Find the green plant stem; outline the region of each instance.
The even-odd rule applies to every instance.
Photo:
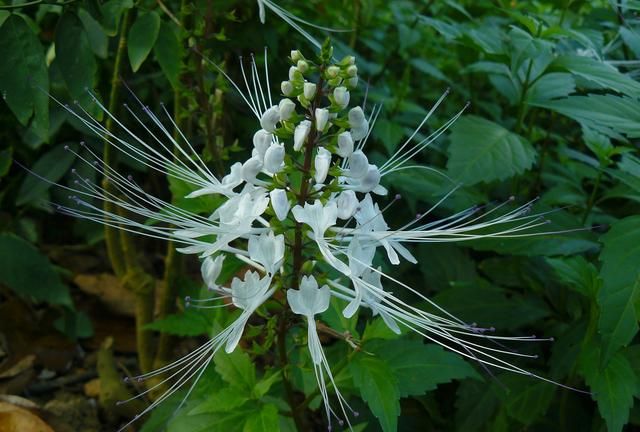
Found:
[[[119,100],[121,81],[121,74],[124,54],[126,50],[126,40],[129,24],[129,10],[126,10],[121,18],[118,44],[111,81],[111,86],[108,109],[112,114],[116,110]],[[120,238],[117,229],[106,224],[104,225],[105,235],[105,241],[110,262],[114,272],[119,278],[123,277],[126,272],[126,265],[121,251]],[[108,174],[106,167],[114,165],[111,145],[105,137],[103,152],[103,164],[104,168],[102,184],[104,189],[109,193],[113,193],[113,188],[108,179]],[[116,210],[115,205],[107,201],[103,201],[103,210],[108,214],[113,214]],[[114,125],[113,119],[109,116],[105,123],[106,130],[110,132],[113,131]]]
[[[279,324],[277,337],[278,341],[277,345],[280,364],[282,368],[283,383],[288,403],[291,409],[291,414],[298,431],[304,431],[309,430],[306,419],[303,414],[304,410],[300,409],[296,409],[296,403],[294,390],[287,375],[288,363],[288,358],[286,348],[286,343],[287,323],[289,316],[287,309],[284,309],[280,316],[278,318]]]
[[[602,179],[603,173],[602,169],[599,170],[592,192],[589,197],[585,211],[582,220],[582,224],[584,225],[593,208],[599,187]]]
[[[142,371],[147,372],[151,367],[153,362],[152,351],[153,353],[152,333],[143,327],[153,319],[154,294],[155,282],[153,278],[144,272],[138,262],[134,246],[128,233],[123,230],[118,230],[105,224],[105,239],[109,258],[114,272],[123,283],[123,285],[134,293],[136,298],[136,329],[139,364]],[[111,82],[111,89],[108,109],[113,114],[116,110],[119,102],[124,52],[126,51],[128,30],[130,21],[130,13],[127,9],[121,18],[119,39]],[[105,140],[103,156],[103,166],[114,166],[115,162],[112,157],[111,145]],[[105,168],[103,186],[107,192],[114,193]],[[118,212],[116,206],[106,201],[103,205],[104,211],[111,214]],[[105,127],[107,131],[112,132],[114,127],[113,119],[109,117],[106,122]]]
[[[158,318],[161,319],[165,318],[176,311],[176,298],[178,294],[178,277],[181,272],[183,260],[181,255],[177,253],[174,242],[170,240],[167,244],[165,256],[163,282],[158,293]],[[180,131],[183,125],[184,117],[183,101],[184,97],[183,93],[185,90],[182,84],[182,80],[185,74],[185,69],[183,69],[180,74],[178,87],[174,90],[174,122],[176,126],[173,132],[173,138],[177,143],[181,139],[181,135]],[[159,334],[158,346],[153,364],[153,368],[158,368],[168,363],[172,346],[176,338],[172,335],[164,332]],[[188,12],[186,8],[186,0],[182,0],[179,12],[182,20]],[[185,30],[180,31],[180,42],[184,47],[185,39]],[[173,152],[175,159],[180,157],[178,149],[174,147]],[[161,4],[160,0],[157,1]]]
[[[525,101],[526,95],[529,89],[530,84],[530,77],[533,64],[533,59],[529,59],[529,63],[523,84],[519,102],[518,105],[518,110],[517,123],[515,128],[515,132],[519,134],[522,130],[524,119],[526,112],[526,106]]]

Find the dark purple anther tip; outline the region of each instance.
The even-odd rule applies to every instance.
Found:
[[[395,200],[400,200],[401,198],[401,194],[396,194],[395,196]]]

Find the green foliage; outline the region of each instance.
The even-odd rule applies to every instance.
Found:
[[[387,363],[379,358],[362,354],[354,358],[349,364],[349,369],[353,377],[354,383],[359,390],[361,397],[368,405],[372,412],[378,419],[382,428],[386,432],[397,430],[397,418],[400,414],[400,403],[399,405],[400,391],[398,381],[391,368]]]
[[[521,173],[530,168],[535,160],[535,151],[525,139],[505,129],[499,125],[476,116],[463,116],[452,127],[451,139],[450,154],[447,165],[448,170],[453,177],[462,182],[469,185],[479,182],[488,182],[509,178]]]
[[[605,345],[603,356],[606,361],[622,346],[626,346],[638,332],[638,321],[637,304],[640,298],[640,242],[640,217],[633,216],[624,219],[614,224],[609,232],[602,237],[604,247],[600,256],[602,263],[601,276],[603,280],[602,288],[599,293],[598,300],[601,312],[599,323],[599,330],[603,337]]]
[[[386,1],[351,2],[282,0],[276,3],[307,22],[355,31],[331,34],[335,56],[356,55],[361,82],[350,98],[362,101],[367,88],[366,114],[375,103],[383,106],[366,146],[373,163],[385,162],[405,142],[447,86],[452,92],[413,138],[417,142],[428,137],[469,102],[464,114],[450,129],[412,159],[431,168],[385,173],[383,184],[403,198],[384,213],[393,230],[428,210],[434,219],[487,202],[480,212],[508,212],[516,206],[537,199],[531,213],[542,215],[534,232],[554,231],[554,235],[476,240],[468,237],[455,245],[432,244],[411,248],[421,267],[397,266],[383,269],[463,320],[496,329],[496,335],[535,335],[555,338],[554,342],[508,342],[494,348],[539,355],[537,359],[514,358],[515,365],[593,394],[560,389],[530,376],[484,371],[472,361],[428,343],[391,332],[381,318],[364,311],[348,320],[341,314],[345,303],[333,298],[330,309],[316,318],[335,333],[320,335],[336,381],[347,402],[361,413],[356,430],[415,430],[413,420],[424,430],[461,431],[554,430],[622,430],[640,426],[640,361],[638,339],[640,276],[640,183],[640,124],[638,68],[640,45],[636,2],[578,1],[499,2],[462,0],[440,2]],[[78,151],[77,141],[85,139],[98,158],[103,142],[88,139],[89,131],[47,96],[101,115],[88,90],[107,106],[121,30],[128,40],[119,77],[156,113],[163,102],[172,118],[158,115],[170,135],[176,120],[214,173],[249,154],[255,123],[236,94],[206,59],[222,67],[236,81],[243,79],[235,56],[255,54],[261,67],[263,47],[268,47],[271,90],[276,102],[291,48],[310,51],[309,43],[267,9],[265,26],[259,22],[257,3],[228,1],[195,3],[113,1],[34,5],[0,12],[0,90],[7,108],[1,112],[0,169],[0,282],[19,297],[55,308],[56,327],[73,338],[90,335],[90,319],[74,310],[69,288],[39,246],[50,248],[74,243],[97,252],[101,235],[90,234],[83,222],[56,215],[42,201],[65,203],[69,194],[23,171],[17,162],[52,182],[69,185],[76,177],[66,174],[80,163],[64,143]],[[180,391],[151,413],[143,431],[295,431],[291,411],[297,409],[319,430],[325,421],[306,344],[304,323],[288,319],[285,351],[290,360],[285,367],[277,352],[279,316],[285,297],[278,297],[248,322],[245,342],[233,353],[218,352],[180,411],[175,412],[187,390]],[[115,162],[148,191],[177,207],[209,217],[221,202],[211,195],[184,199],[194,189],[186,182],[144,168],[130,157]],[[231,307],[210,311],[185,309],[146,325],[144,329],[201,340],[221,329],[237,312]],[[201,283],[195,262],[184,262],[180,295],[198,295]],[[146,267],[160,274],[160,247],[150,239],[139,250]],[[142,137],[151,123],[137,124],[119,104],[134,98],[122,90],[114,113]],[[219,280],[225,287],[247,264],[230,257]],[[100,172],[77,170],[80,175],[99,182]],[[401,288],[394,288],[394,295],[413,305]],[[322,42],[324,33],[311,27],[307,30]],[[333,385],[328,385],[329,399],[335,405]],[[293,407],[285,383],[292,385]],[[322,274],[321,264],[309,270]],[[92,161],[87,149],[79,154]]]
[[[131,27],[128,37],[128,55],[131,67],[134,72],[138,71],[142,64],[150,53],[158,37],[161,22],[159,15],[155,12],[150,12],[139,15]]]
[[[0,56],[3,60],[0,64],[0,90],[8,106],[22,125],[27,125],[32,118],[32,127],[35,133],[42,137],[47,137],[49,128],[49,101],[46,93],[49,87],[48,71],[45,62],[44,51],[35,34],[23,18],[17,15],[11,15],[0,25]]]
[[[23,239],[11,234],[1,234],[0,240],[0,281],[10,287],[18,294],[25,297],[31,297],[37,301],[43,301],[53,304],[72,307],[72,303],[68,289],[62,282],[60,278],[45,256],[41,254],[37,249]]]

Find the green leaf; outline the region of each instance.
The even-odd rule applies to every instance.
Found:
[[[586,261],[585,257],[579,256],[563,258],[547,258],[546,261],[554,270],[559,280],[567,285],[572,289],[589,298],[595,299],[600,285],[598,277],[598,272],[594,265]]]
[[[440,384],[450,382],[455,379],[462,379],[470,377],[477,379],[482,379],[474,369],[457,354],[446,351],[437,344],[425,344],[419,340],[403,340],[376,341],[366,345],[366,350],[375,353],[389,365],[397,381],[401,397],[422,395],[429,391],[434,389]]]
[[[121,16],[124,11],[133,7],[133,0],[109,0],[101,5],[100,9],[102,13],[102,25],[108,36],[116,36],[118,31]]]
[[[482,426],[486,425],[489,420],[497,408],[500,401],[496,395],[492,385],[488,385],[474,380],[466,380],[461,383],[456,393],[456,412],[455,416],[456,422],[456,431],[462,432],[482,430]]]
[[[174,89],[178,87],[181,62],[183,53],[179,40],[173,25],[162,21],[156,42],[154,46],[154,54],[164,74],[167,78]]]
[[[536,379],[530,376],[512,374],[514,375],[504,375],[499,378],[504,384],[507,389],[507,393],[503,398],[504,405],[509,416],[517,420],[527,426],[531,425],[545,414],[552,400],[556,387],[554,384]]]
[[[633,397],[637,390],[638,378],[628,361],[621,352],[615,354],[603,369],[600,360],[598,350],[594,349],[583,363],[582,368],[586,381],[593,393],[592,397],[596,400],[599,412],[606,422],[609,432],[621,432],[629,417],[629,411],[633,404]]]
[[[397,339],[399,336],[390,329],[387,325],[382,318],[375,318],[375,319],[368,321],[362,336],[362,342],[363,342],[375,339]]]
[[[128,55],[133,72],[137,72],[150,53],[158,37],[160,26],[160,17],[156,12],[152,11],[138,16],[129,31],[128,40]]]
[[[78,11],[78,17],[81,21],[88,38],[90,46],[95,55],[102,59],[106,59],[108,54],[108,38],[100,23],[93,18],[86,10],[80,8]]]
[[[393,432],[397,430],[397,418],[400,413],[400,393],[397,380],[390,366],[384,361],[378,358],[364,354],[356,355],[349,364],[349,368],[353,377],[355,386],[358,388],[363,399],[368,405],[372,412],[378,419],[384,432]]]
[[[249,394],[254,388],[256,384],[256,372],[255,367],[249,356],[238,348],[230,354],[221,351],[217,353],[214,359],[216,371],[221,375],[224,380],[232,386],[239,388]]]
[[[419,262],[429,263],[429,265],[421,266],[421,271],[427,286],[435,290],[441,290],[452,286],[464,284],[472,284],[477,276],[475,267],[475,263],[461,247],[450,243],[423,243],[418,246],[418,252],[417,257]]]
[[[75,151],[65,150],[66,144],[59,144],[40,157],[35,163],[31,169],[36,175],[30,175],[26,176],[18,192],[18,196],[15,203],[20,206],[30,203],[42,198],[44,194],[52,185],[50,182],[54,183],[61,179],[69,170],[76,158],[75,154],[76,144],[69,144],[69,148]]]
[[[4,22],[0,28],[0,83],[0,91],[5,101],[20,123],[25,127],[32,118],[32,130],[42,138],[47,138],[49,129],[49,99],[47,93],[49,89],[49,78],[43,48],[33,31],[21,16],[12,13]]]
[[[600,316],[598,326],[605,342],[605,347],[603,355],[605,361],[613,355],[619,348],[628,344],[638,332],[638,317],[635,304],[640,297],[640,235],[640,216],[631,216],[617,222],[613,225],[608,233],[602,236],[601,240],[604,246],[599,259],[603,262],[600,274],[603,284],[598,297],[600,308]]]
[[[591,81],[600,87],[614,90],[620,93],[636,98],[640,96],[640,83],[621,73],[614,67],[609,64],[593,58],[584,56],[560,56],[555,60],[554,64],[563,68],[576,75]]]
[[[449,151],[450,156],[447,167],[451,175],[465,184],[472,184],[497,180],[502,180],[522,173],[533,165],[536,157],[536,153],[532,146],[522,137],[511,132],[497,124],[476,116],[464,116],[457,120],[452,129]]]
[[[8,173],[13,161],[13,150],[12,146],[7,148],[0,151],[0,178],[4,177]]]
[[[183,337],[190,336],[197,336],[209,333],[211,329],[211,324],[205,316],[192,309],[187,309],[182,313],[169,315],[163,319],[159,319],[144,326],[145,329],[158,331],[164,333],[171,334]]]
[[[567,96],[575,91],[575,81],[571,75],[567,73],[548,73],[539,78],[529,89],[527,93],[527,103],[542,102],[548,100]]]
[[[73,307],[68,289],[60,280],[47,258],[28,242],[12,234],[0,234],[0,282],[5,284],[22,297],[31,297],[37,301],[42,301],[52,304],[58,304]]]
[[[82,106],[89,109],[91,113],[100,111],[93,101],[87,90],[93,89],[97,72],[97,64],[89,40],[82,23],[77,16],[71,13],[65,13],[58,22],[55,35],[56,59],[57,64],[71,96],[79,101]]]
[[[620,97],[613,95],[597,95],[591,94],[586,96],[570,96],[564,99],[558,99],[550,101],[531,103],[536,106],[549,109],[571,118],[611,137],[621,138],[621,133],[625,134],[630,138],[640,138],[640,110],[638,110],[637,101],[628,97]]]
[[[189,415],[194,415],[206,413],[223,413],[235,410],[249,401],[248,395],[242,390],[236,387],[230,386],[220,388],[208,395],[207,399],[189,412]]]
[[[278,370],[268,375],[264,376],[261,380],[257,382],[254,388],[254,396],[259,399],[266,395],[273,385],[281,380],[282,376],[281,372]]]
[[[443,291],[435,296],[434,302],[462,320],[469,322],[477,322],[480,327],[489,327],[493,326],[499,329],[514,329],[540,320],[548,315],[549,311],[545,303],[538,297],[522,295],[493,286],[479,278],[474,286],[466,286],[454,287]]]
[[[243,429],[243,432],[275,432],[280,430],[279,423],[278,409],[276,405],[272,404],[265,404],[260,410],[249,415]]]

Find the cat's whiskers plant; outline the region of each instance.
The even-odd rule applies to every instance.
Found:
[[[384,220],[383,211],[402,198],[396,195],[382,211],[373,196],[384,197],[388,191],[379,183],[385,175],[402,170],[418,168],[409,161],[442,134],[460,116],[464,109],[427,137],[413,144],[415,137],[449,92],[444,93],[406,141],[381,167],[371,164],[363,150],[381,107],[374,108],[368,118],[360,106],[350,107],[350,93],[358,84],[357,68],[353,56],[334,63],[332,48],[325,43],[316,62],[296,51],[291,51],[289,77],[279,86],[285,98],[273,104],[265,57],[265,77],[261,77],[253,57],[247,72],[243,63],[241,69],[245,90],[230,80],[261,125],[254,135],[251,158],[231,165],[230,173],[218,180],[180,131],[181,142],[173,138],[160,119],[141,103],[145,116],[160,133],[156,134],[132,108],[126,107],[151,140],[137,136],[94,98],[95,102],[123,132],[112,133],[80,108],[67,110],[88,128],[118,150],[155,171],[190,184],[194,190],[187,198],[213,194],[221,198],[222,204],[203,217],[146,193],[132,178],[98,162],[98,156],[90,152],[95,161],[78,157],[96,170],[105,173],[114,189],[110,191],[79,178],[74,194],[77,207],[58,206],[62,212],[154,238],[173,240],[181,253],[198,255],[202,260],[202,279],[213,296],[206,299],[185,298],[186,306],[202,309],[233,306],[241,311],[235,321],[194,351],[171,364],[134,378],[140,381],[161,375],[167,376],[137,397],[159,388],[165,391],[139,415],[146,414],[191,380],[184,402],[220,348],[229,353],[235,350],[252,315],[279,291],[285,294],[291,312],[282,313],[277,318],[291,320],[283,326],[302,324],[294,315],[305,317],[310,358],[330,428],[333,418],[350,426],[350,416],[354,414],[338,388],[320,341],[315,319],[328,309],[332,297],[343,305],[342,314],[348,319],[364,308],[381,317],[394,334],[410,331],[481,364],[546,380],[515,365],[499,356],[534,357],[504,348],[502,342],[542,341],[534,336],[510,337],[492,335],[493,331],[464,323],[419,292],[373,264],[376,253],[380,248],[392,266],[402,262],[418,263],[405,244],[539,235],[531,230],[547,222],[541,215],[530,213],[531,202],[500,215],[504,203],[489,210],[476,206],[440,220],[426,222],[429,215],[457,189],[457,185],[437,203],[398,229],[391,229]],[[233,255],[252,267],[224,288],[218,282],[226,256]],[[412,306],[390,292],[393,285],[430,305],[431,312]],[[92,204],[89,199],[104,199],[123,211],[114,214]]]

